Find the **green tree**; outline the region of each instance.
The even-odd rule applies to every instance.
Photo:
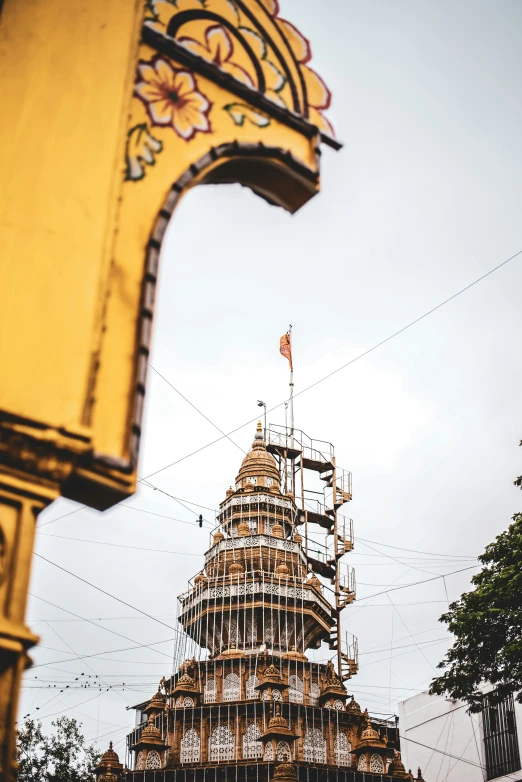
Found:
[[[453,698],[467,702],[470,712],[479,712],[482,707],[481,683],[489,683],[495,687],[496,693],[492,698],[497,702],[510,694],[514,694],[518,702],[522,703],[522,513],[517,513],[512,518],[513,523],[477,558],[485,567],[471,579],[475,589],[462,595],[440,619],[455,636],[455,642],[438,667],[447,670],[439,677],[433,680],[430,689],[431,694],[448,694]]]
[[[74,718],[62,717],[51,723],[55,731],[49,736],[43,735],[41,723],[27,719],[18,733],[17,757],[19,766],[18,775],[18,782],[92,782],[95,768],[99,761],[100,755],[93,745],[86,745],[84,737],[80,731],[81,727]]]

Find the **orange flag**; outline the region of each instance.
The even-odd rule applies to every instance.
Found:
[[[290,333],[288,332],[280,337],[280,353],[288,359],[291,371],[293,369],[292,361],[291,342]]]

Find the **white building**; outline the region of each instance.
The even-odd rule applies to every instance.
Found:
[[[487,782],[494,779],[500,782],[515,782],[522,779],[520,748],[522,744],[522,705],[517,703],[510,697],[494,707],[490,705],[485,694],[484,710],[479,714],[467,714],[467,705],[449,698],[430,695],[426,692],[399,703],[399,718],[401,751],[404,767],[416,773],[418,767],[422,768],[422,777],[429,782]]]

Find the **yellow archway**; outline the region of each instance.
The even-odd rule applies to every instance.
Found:
[[[165,228],[182,194],[195,185],[239,182],[272,203],[294,212],[319,190],[320,142],[339,148],[324,112],[330,104],[330,92],[310,65],[310,42],[289,22],[280,17],[276,0],[91,0],[79,10],[64,0],[32,0],[31,5],[5,0],[0,10],[0,81],[4,98],[0,166],[3,173],[0,283],[8,294],[0,311],[2,383],[0,389],[0,539],[3,543],[0,589],[0,778],[12,779],[17,692],[28,649],[37,640],[23,623],[36,515],[59,494],[103,510],[134,492],[159,251]]]

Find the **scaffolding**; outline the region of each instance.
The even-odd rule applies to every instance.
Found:
[[[353,521],[339,513],[340,508],[352,499],[352,474],[338,466],[333,445],[329,442],[312,438],[302,431],[285,426],[269,424],[265,433],[266,450],[275,457],[285,491],[290,491],[299,507],[296,523],[304,526],[305,551],[309,569],[325,578],[330,580],[334,588],[334,610],[335,624],[330,632],[329,647],[337,652],[337,671],[340,678],[344,681],[356,673],[358,668],[357,641],[342,642],[341,611],[355,600],[355,573],[350,567],[345,575],[341,573],[341,558],[354,549]],[[310,536],[314,526],[325,534],[326,542],[320,549]],[[309,488],[309,479],[311,475],[324,484],[320,491]]]

